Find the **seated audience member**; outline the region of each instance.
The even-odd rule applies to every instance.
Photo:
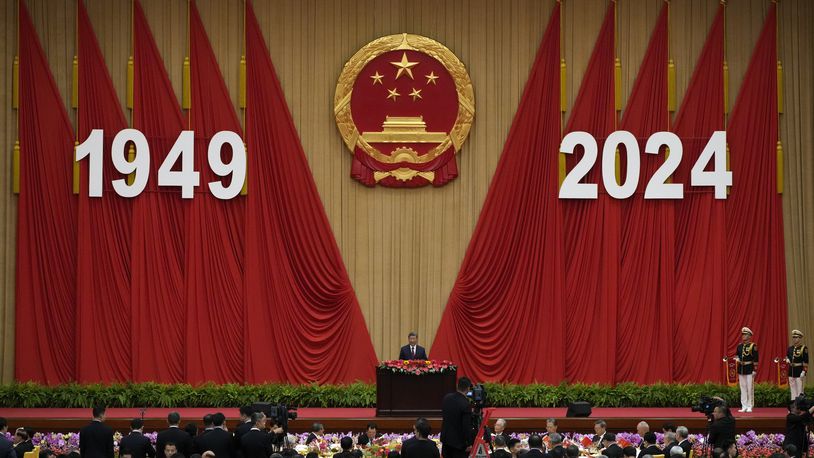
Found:
[[[609,458],[623,458],[624,454],[622,448],[616,443],[616,439],[615,434],[611,433],[605,433],[604,438],[603,444],[604,448],[602,451],[603,455],[607,456]]]
[[[676,441],[678,441],[678,445],[684,450],[685,456],[689,457],[690,452],[692,449],[692,445],[689,439],[689,432],[687,426],[680,426],[676,428]]]
[[[16,456],[22,458],[24,454],[33,450],[34,446],[31,440],[27,431],[23,428],[18,428],[15,433],[12,439],[14,446],[14,451],[16,454]]]
[[[545,454],[543,448],[543,442],[542,437],[536,434],[532,434],[528,439],[528,443],[529,451],[522,455],[527,458],[544,458]]]
[[[665,455],[666,457],[668,456],[671,458],[682,458],[685,456],[682,448],[676,445],[669,449],[669,455]]]
[[[324,426],[320,423],[313,423],[312,427],[311,432],[307,438],[305,444],[310,446],[314,441],[318,440],[322,440],[325,431]]]
[[[429,439],[431,432],[431,426],[429,422],[426,418],[418,418],[414,425],[414,429],[415,437],[404,442],[401,451],[402,458],[440,458],[438,447],[435,442]]]
[[[669,457],[671,455],[673,447],[678,446],[677,436],[676,432],[669,431],[664,434],[664,441],[665,445],[662,449],[665,458]]]
[[[557,455],[564,456],[565,452],[562,445],[563,443],[563,437],[558,433],[552,433],[548,435],[549,439],[549,454],[553,454],[556,452]]]
[[[510,458],[511,454],[507,446],[507,442],[505,438],[501,435],[496,435],[493,440],[493,447],[492,458]]]
[[[503,436],[507,442],[510,437],[505,429],[507,424],[506,420],[501,418],[501,419],[496,420],[494,427],[493,438],[496,436]]]
[[[521,450],[523,450],[522,443],[520,439],[512,438],[507,443],[507,447],[512,456],[516,458],[516,457],[520,455]]]
[[[354,445],[352,437],[346,436],[341,438],[340,442],[340,446],[342,450],[342,452],[333,455],[334,458],[353,458],[353,453],[352,455],[351,451]]]
[[[556,418],[548,418],[546,421],[546,431],[545,435],[546,435],[558,432],[558,422]]]
[[[676,432],[676,428],[674,424],[667,422],[663,424],[662,429],[663,434],[665,434],[669,432]]]
[[[638,454],[639,451],[633,446],[628,446],[623,448],[624,458],[636,458]]]
[[[662,454],[662,450],[656,445],[657,439],[657,435],[653,432],[648,432],[643,435],[641,450],[639,456],[650,455],[658,455]]]
[[[167,415],[168,428],[159,432],[156,439],[156,454],[157,458],[170,458],[172,455],[166,455],[165,449],[167,443],[172,443],[174,447],[174,453],[179,453],[185,457],[192,455],[193,442],[191,437],[186,431],[182,430],[179,426],[181,419],[179,412],[172,412]]]
[[[595,422],[594,427],[595,434],[593,438],[593,444],[599,448],[603,447],[602,443],[606,440],[607,430],[607,423],[603,420],[600,419]]]
[[[640,421],[637,425],[637,434],[641,437],[643,438],[645,433],[650,432],[650,428],[648,423],[644,421]]]
[[[135,418],[130,421],[131,430],[130,434],[119,440],[120,458],[121,458],[122,451],[126,451],[133,458],[155,457],[156,453],[149,438],[145,437],[143,433],[143,420],[139,418]]]
[[[361,446],[367,446],[371,445],[374,440],[379,437],[376,423],[371,422],[367,424],[366,431],[360,434],[357,439],[357,444]]]
[[[578,458],[580,455],[580,451],[578,446],[574,445],[569,445],[566,449],[566,457],[569,458]]]

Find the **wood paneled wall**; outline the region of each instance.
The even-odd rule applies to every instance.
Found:
[[[555,0],[255,0],[254,6],[306,152],[320,194],[361,305],[379,358],[393,358],[409,330],[417,330],[424,345],[430,346],[477,219],[538,46]],[[429,36],[447,45],[467,66],[476,91],[476,120],[459,158],[460,178],[442,188],[407,190],[363,187],[349,177],[351,159],[333,122],[332,103],[336,82],[344,62],[366,43],[379,36],[403,32]],[[814,249],[814,160],[812,154],[814,123],[814,2],[807,0],[781,0],[779,7],[780,49],[785,69],[786,111],[781,120],[786,172],[784,211],[789,294],[789,322],[814,338],[814,314],[811,310]],[[16,50],[16,0],[5,0],[0,8],[0,147],[3,153],[0,169],[0,271],[2,290],[0,297],[0,356],[3,382],[13,379],[16,199],[11,193],[11,153],[16,134],[16,112],[10,109],[11,66]],[[68,100],[76,33],[75,0],[26,0],[64,100]],[[719,2],[714,0],[672,0],[670,16],[670,53],[676,64],[679,104]],[[563,0],[563,50],[567,65],[567,90],[570,106],[577,94],[608,0]],[[239,63],[243,42],[243,0],[198,0],[199,9],[236,108]],[[121,103],[125,104],[126,64],[131,48],[131,0],[85,0]],[[630,92],[652,28],[663,0],[618,0],[617,50],[623,66],[623,91],[625,100]],[[176,92],[180,98],[183,60],[187,46],[187,0],[141,0]],[[770,0],[729,0],[726,32],[730,79],[730,105],[733,105]],[[507,317],[507,333],[512,321],[523,317]]]

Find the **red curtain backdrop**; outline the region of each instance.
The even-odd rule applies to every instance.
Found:
[[[776,143],[778,139],[776,27],[776,3],[770,6],[762,32],[756,45],[729,122],[727,137],[731,150],[730,162],[733,175],[733,186],[726,205],[727,249],[727,344],[728,354],[733,354],[740,337],[740,326],[749,326],[754,332],[754,338],[760,351],[761,360],[758,381],[777,380],[772,357],[784,356],[787,342],[787,303],[781,194],[777,194],[777,180]]]
[[[190,127],[196,135],[196,170],[200,171],[200,185],[191,204],[185,235],[186,251],[186,293],[187,325],[185,345],[186,380],[193,383],[207,381],[220,383],[243,380],[244,339],[244,249],[245,197],[240,197],[227,201],[218,200],[209,192],[208,183],[218,178],[211,172],[207,159],[207,148],[212,136],[220,130],[229,130],[242,135],[241,128],[195,3],[190,3],[191,107],[188,113]],[[232,156],[227,145],[222,155],[225,161]]]
[[[77,343],[76,347],[77,367],[76,379],[80,382],[131,381],[131,358],[130,299],[131,202],[116,195],[109,183],[105,188],[102,198],[88,198],[88,161],[83,159],[78,202],[77,296]],[[112,136],[128,126],[83,2],[78,0],[78,21],[79,95],[78,122],[79,142],[87,139],[92,129],[103,129],[105,134],[105,152],[110,151]],[[119,177],[112,165],[109,154],[105,154],[103,169],[104,184]]]
[[[673,380],[683,383],[709,381],[719,382],[723,381],[722,359],[726,332],[721,330],[725,321],[726,287],[726,259],[725,200],[716,200],[711,187],[690,187],[690,171],[713,132],[723,129],[724,112],[723,97],[723,47],[724,43],[723,10],[722,5],[714,19],[683,100],[675,119],[673,130],[683,141],[683,158],[674,175],[674,182],[684,184],[684,199],[675,202],[675,254],[676,258],[675,303],[671,323],[692,323],[691,326],[673,325],[673,346],[682,350],[673,353]],[[738,327],[738,323],[732,323],[730,327]]]
[[[665,161],[664,147],[658,155],[644,154],[647,138],[655,132],[668,130],[667,88],[668,6],[663,4],[620,124],[621,129],[631,132],[638,139],[641,168],[638,189],[632,197],[621,202],[622,212],[619,289],[619,305],[617,319],[617,381],[629,381],[645,384],[672,380],[672,357],[675,348],[671,337],[676,324],[671,318],[674,310],[675,262],[674,200],[644,200],[644,192],[649,180]],[[619,156],[626,158],[623,149]]]
[[[184,232],[185,213],[189,202],[181,201],[179,189],[157,187],[157,171],[181,131],[185,127],[179,106],[139,1],[134,1],[134,60],[135,64],[133,126],[146,136],[150,148],[151,160],[150,179],[144,192],[133,201],[132,248],[133,378],[138,381],[180,382],[185,380],[184,348],[187,344],[185,335],[188,316],[185,305],[184,262],[186,238]]]
[[[255,381],[288,381],[293,383],[373,381],[376,357],[360,308],[332,233],[298,136],[251,4],[246,2],[247,88],[246,137],[248,149],[248,169],[246,277],[246,378]]]
[[[554,9],[540,46],[470,244],[448,302],[431,353],[432,358],[452,360],[459,364],[459,373],[479,380],[510,381],[520,383],[543,382],[558,383],[564,378],[565,348],[562,321],[563,262],[560,247],[562,219],[558,196],[558,177],[557,168],[560,120],[559,90],[560,10],[559,3]],[[513,332],[499,332],[509,323]]]
[[[564,308],[570,312],[564,321],[566,327],[588,330],[585,334],[569,340],[566,353],[566,379],[573,381],[613,383],[617,369],[616,362],[617,335],[616,322],[619,297],[620,203],[605,194],[601,179],[601,149],[605,139],[617,127],[614,96],[614,3],[610,2],[568,123],[565,132],[586,131],[596,138],[600,149],[598,159],[585,181],[599,184],[599,199],[563,201],[564,215],[563,238],[564,242],[565,272]],[[581,149],[568,159],[568,171],[582,156]]]
[[[75,333],[77,204],[72,194],[73,130],[24,1],[19,1],[19,86],[20,195],[18,200],[15,362],[16,379],[20,381],[33,380],[48,384],[65,383],[75,378]]]

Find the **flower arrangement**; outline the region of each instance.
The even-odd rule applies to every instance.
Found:
[[[378,367],[380,370],[384,370],[400,374],[420,375],[427,374],[439,374],[457,371],[457,367],[450,361],[442,360],[387,360],[380,363]]]
[[[740,458],[765,458],[776,452],[781,451],[784,438],[784,434],[758,434],[754,430],[735,436]],[[339,443],[342,437],[351,436],[356,444],[357,436],[351,432],[343,433],[326,434],[318,441],[309,445],[305,443],[309,433],[289,434],[289,443],[302,457],[310,452],[316,452],[323,457],[331,457],[340,451]],[[33,445],[49,449],[59,455],[65,455],[79,449],[79,433],[36,433],[32,439]],[[363,448],[364,456],[374,458],[385,458],[390,451],[401,451],[402,442],[414,436],[410,434],[402,434],[393,433],[380,435],[371,445]],[[564,433],[564,445],[576,445],[583,450],[591,450],[593,434]],[[641,444],[641,438],[637,433],[616,433],[617,444],[637,446]],[[705,437],[701,434],[691,434],[689,439],[693,444],[695,456],[700,456],[704,445]],[[530,433],[517,433],[510,436],[521,440],[526,447]],[[121,433],[114,433],[114,453],[118,456]],[[150,432],[144,434],[155,446],[157,432]],[[431,435],[430,438],[440,447],[440,435]],[[663,443],[663,434],[656,433],[658,443]],[[7,432],[5,437],[11,440],[12,434]],[[814,447],[814,440],[809,446]]]

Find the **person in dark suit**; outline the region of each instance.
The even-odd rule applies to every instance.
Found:
[[[6,418],[0,417],[0,458],[17,458],[16,453],[11,442],[7,439],[5,435],[8,430],[8,423]]]
[[[529,451],[522,455],[525,458],[545,458],[545,453],[543,449],[543,442],[542,437],[536,434],[532,434],[528,439]]]
[[[167,417],[169,427],[158,433],[156,441],[156,458],[170,458],[165,455],[165,445],[172,442],[176,448],[176,452],[188,458],[192,453],[193,449],[192,437],[185,431],[179,428],[181,418],[178,412],[171,412]]]
[[[305,445],[311,445],[312,442],[323,439],[324,433],[324,426],[320,423],[313,423],[311,433],[307,437]]]
[[[418,345],[418,340],[417,333],[411,331],[408,335],[408,345],[403,346],[400,351],[398,360],[426,360],[428,359],[425,348]]]
[[[615,434],[611,433],[605,433],[604,437],[602,454],[610,458],[624,458],[624,452],[622,448],[616,443]]]
[[[224,429],[225,417],[223,413],[218,412],[212,415],[213,425],[213,429],[209,432],[196,437],[193,443],[193,448],[196,453],[202,454],[207,451],[212,451],[216,458],[233,458],[234,452],[233,448],[234,444],[232,434]]]
[[[353,458],[355,457],[352,452],[353,444],[354,446],[353,438],[349,436],[346,436],[341,438],[340,442],[340,446],[342,451],[333,455],[333,458]]]
[[[249,423],[251,426],[250,430],[241,436],[241,444],[240,448],[243,458],[268,458],[272,452],[272,446],[271,437],[266,430],[266,418],[264,412],[252,412]]]
[[[242,458],[242,436],[250,431],[254,427],[254,423],[252,421],[252,415],[254,412],[252,407],[247,405],[240,408],[240,422],[234,431],[233,437],[235,454],[238,458]]]
[[[380,436],[377,430],[377,424],[373,422],[367,424],[367,427],[365,432],[359,434],[357,441],[358,446],[366,446],[371,445],[372,442]]]
[[[91,422],[80,430],[80,438],[79,443],[81,458],[114,458],[113,430],[104,424],[105,412],[105,407],[98,406],[93,408],[92,412],[93,418]]]
[[[808,447],[806,425],[812,422],[812,415],[814,415],[814,405],[807,411],[801,411],[796,401],[792,401],[788,406],[789,413],[786,418],[786,431],[783,446],[791,444],[795,446],[796,449],[794,457],[798,458],[807,455]]]
[[[563,446],[563,438],[561,434],[556,432],[548,434],[549,440],[549,445],[550,449],[547,451],[546,456],[548,458],[562,458],[566,456],[566,452]]]
[[[631,446],[624,447],[623,450],[624,458],[635,458],[637,457],[640,450],[635,447],[631,445]]]
[[[442,426],[440,438],[442,445],[442,455],[446,458],[465,458],[473,442],[475,433],[472,421],[472,411],[466,394],[472,387],[471,381],[465,377],[461,377],[457,383],[457,391],[446,395],[442,401]]]
[[[13,439],[13,448],[17,457],[23,458],[27,452],[33,451],[34,446],[29,433],[25,428],[18,428],[15,432]]]
[[[607,425],[605,421],[600,419],[595,422],[594,426],[595,434],[592,440],[595,446],[602,449],[602,443],[606,440],[607,432]]]
[[[131,422],[131,431],[129,435],[122,438],[119,443],[120,451],[120,455],[124,454],[128,454],[133,458],[138,458],[155,457],[156,453],[151,443],[150,439],[143,435],[143,421],[139,418],[134,418]]]
[[[414,438],[408,440],[402,445],[401,454],[402,458],[440,458],[440,454],[437,446],[435,442],[429,439],[431,431],[431,426],[428,420],[422,417],[417,419],[414,425]]]
[[[676,440],[678,444],[683,450],[686,457],[689,457],[690,452],[692,449],[692,445],[689,439],[689,433],[688,429],[684,426],[680,426],[676,428]]]
[[[727,406],[716,406],[713,412],[713,420],[709,427],[709,444],[716,448],[721,448],[726,450],[725,445],[735,442],[735,433],[736,423]]]
[[[509,451],[507,444],[508,441],[501,435],[496,435],[493,439],[493,451],[491,454],[491,458],[511,458],[512,455]]]
[[[677,437],[676,432],[672,431],[664,432],[664,441],[665,445],[662,449],[663,454],[667,457],[671,456],[672,448],[678,446],[678,442],[676,438]]]
[[[505,429],[507,424],[506,420],[502,418],[498,418],[495,422],[493,430],[493,441],[496,436],[502,436],[507,443],[510,438]]]
[[[651,431],[649,431],[643,434],[642,446],[638,455],[640,458],[646,455],[650,455],[652,456],[662,454],[662,450],[656,445],[657,437],[655,433]]]

